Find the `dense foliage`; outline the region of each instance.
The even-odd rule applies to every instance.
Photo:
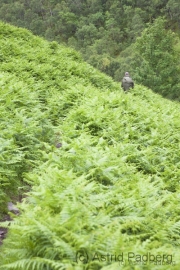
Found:
[[[137,39],[136,43],[135,45],[141,57],[141,64],[137,67],[135,72],[137,77],[140,77],[141,84],[145,85],[167,97],[174,99],[180,99],[180,78],[179,80],[180,68],[179,63],[178,54],[175,48],[175,45],[177,41],[177,38],[173,32],[165,30],[165,21],[161,18],[159,18],[143,32],[141,37]]]
[[[59,43],[65,43],[81,52],[84,59],[89,63],[100,70],[113,77],[115,80],[120,81],[125,71],[130,71],[137,83],[144,84],[164,96],[173,99],[179,99],[179,81],[177,81],[177,75],[172,70],[176,64],[177,70],[180,63],[173,62],[174,57],[179,58],[177,53],[172,56],[168,49],[161,46],[157,49],[159,45],[158,38],[163,39],[165,35],[172,37],[166,29],[171,29],[179,34],[180,26],[180,17],[179,0],[155,0],[151,1],[139,0],[104,0],[78,0],[74,1],[70,0],[37,1],[31,0],[0,0],[0,19],[18,26],[27,28],[37,35],[42,36],[51,41],[55,40]],[[145,28],[147,28],[147,23],[152,23],[160,16],[166,16],[167,22],[162,30],[159,31],[157,39],[145,38],[147,50],[151,47],[153,51],[152,43],[156,45],[155,50],[149,59],[142,59],[141,53],[132,46]],[[155,72],[153,66],[155,64],[153,55],[157,55],[158,51],[158,55],[156,62],[161,61],[157,64],[163,69],[160,75]],[[163,61],[158,60],[163,54]],[[153,77],[153,81],[145,77]],[[164,80],[167,74],[168,79]],[[135,69],[141,65],[140,69]],[[172,61],[174,66],[171,68]],[[144,74],[143,69],[148,75]]]
[[[41,52],[41,48],[45,49],[44,43],[41,39],[35,38],[28,32],[24,30],[17,31],[10,27],[5,27],[1,22],[0,35],[0,59],[1,63],[0,68],[0,77],[1,97],[0,101],[1,119],[1,169],[0,173],[1,177],[1,196],[0,205],[4,206],[4,200],[8,200],[7,193],[11,198],[21,196],[21,190],[17,190],[18,185],[23,189],[23,174],[31,170],[39,164],[41,156],[39,149],[45,149],[47,143],[51,143],[52,146],[56,144],[56,136],[53,129],[56,124],[56,121],[60,121],[59,116],[64,117],[66,114],[66,109],[72,104],[62,103],[62,96],[58,97],[59,92],[67,91],[69,87],[66,81],[70,78],[76,82],[76,77],[82,76],[83,84],[90,80],[96,85],[100,84],[96,73],[93,69],[90,74],[91,67],[86,66],[86,71],[78,70],[76,62],[67,67],[71,57],[76,61],[82,61],[78,53],[66,50],[68,55],[68,63],[64,59],[61,61],[63,48],[57,52],[58,46],[57,42],[47,43],[45,53]],[[103,83],[108,85],[109,83],[106,76]],[[53,91],[55,101],[51,100]],[[48,106],[48,96],[51,102]],[[50,63],[46,60],[50,58]],[[25,190],[28,187],[24,186]],[[87,80],[87,74],[89,75]]]
[[[11,225],[7,224],[9,231],[8,236],[0,250],[0,269],[26,270],[85,269],[138,269],[180,269],[180,221],[179,217],[180,211],[179,183],[180,169],[179,146],[179,104],[163,99],[143,86],[137,85],[134,90],[126,95],[112,79],[99,72],[83,61],[77,52],[59,45],[55,42],[49,42],[34,36],[26,30],[19,29],[0,23],[0,33],[1,63],[0,67],[1,115],[1,175],[0,181],[1,203],[0,207],[2,214],[7,195],[12,199],[17,189],[25,189],[28,185],[32,187],[20,205],[21,215],[15,218]],[[152,257],[141,257],[148,254]]]

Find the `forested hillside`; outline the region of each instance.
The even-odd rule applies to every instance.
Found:
[[[125,94],[117,83],[82,60],[81,56],[76,51],[34,36],[26,30],[0,23],[0,46],[1,50],[0,81],[1,151],[0,156],[0,211],[2,216],[6,211],[5,206],[10,199],[14,204],[19,193],[25,198],[18,206],[21,215],[14,217],[14,221],[2,223],[0,226],[7,226],[9,232],[0,249],[0,270],[58,270],[62,269],[83,270],[111,270],[128,269],[137,270],[141,269],[152,270],[180,270],[180,214],[179,179],[180,173],[179,136],[180,124],[179,120],[180,104],[163,98],[145,87],[137,84],[131,92]]]
[[[180,81],[179,77],[180,69],[180,42],[170,31],[180,34],[180,9],[179,0],[154,0],[150,1],[140,0],[75,0],[69,0],[65,1],[61,0],[46,1],[26,0],[0,0],[0,20],[31,30],[35,34],[44,37],[48,40],[66,44],[81,52],[83,59],[95,67],[114,78],[116,81],[120,81],[125,71],[129,71],[136,82],[145,85],[155,91],[166,97],[179,100],[180,94]],[[164,25],[157,20],[154,31],[151,27],[157,19],[161,18],[163,15],[165,19]],[[142,38],[145,42],[145,47],[136,42],[137,38],[143,33]],[[150,26],[150,33],[144,32],[143,31]]]

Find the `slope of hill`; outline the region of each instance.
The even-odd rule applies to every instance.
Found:
[[[22,215],[15,218],[11,225],[4,223],[9,228],[7,236],[0,251],[0,269],[26,270],[85,269],[128,269],[179,269],[180,265],[180,229],[179,184],[180,168],[179,145],[179,104],[164,99],[138,84],[133,91],[125,95],[118,84],[83,61],[77,52],[59,45],[55,42],[49,42],[34,36],[28,31],[0,23],[0,68],[1,156],[0,209],[3,214],[5,202],[15,199],[19,193],[26,192],[26,197],[19,206]]]

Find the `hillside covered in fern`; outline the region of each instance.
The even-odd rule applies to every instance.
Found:
[[[2,218],[8,211],[5,207],[10,200],[15,203],[19,196],[25,197],[18,205],[20,216],[13,216],[13,221],[1,222],[0,226],[6,226],[9,232],[0,249],[0,270],[27,270],[107,270],[172,269],[178,270],[180,266],[180,209],[179,182],[180,174],[179,137],[180,125],[179,118],[180,104],[164,99],[142,85],[137,85],[129,94],[124,94],[119,84],[83,61],[78,52],[35,36],[27,30],[0,23],[0,142],[0,214]]]

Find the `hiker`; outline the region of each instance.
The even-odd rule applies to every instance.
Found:
[[[125,75],[122,80],[121,86],[126,93],[129,89],[130,88],[134,88],[134,83],[132,79],[129,75],[129,72],[125,72]]]

